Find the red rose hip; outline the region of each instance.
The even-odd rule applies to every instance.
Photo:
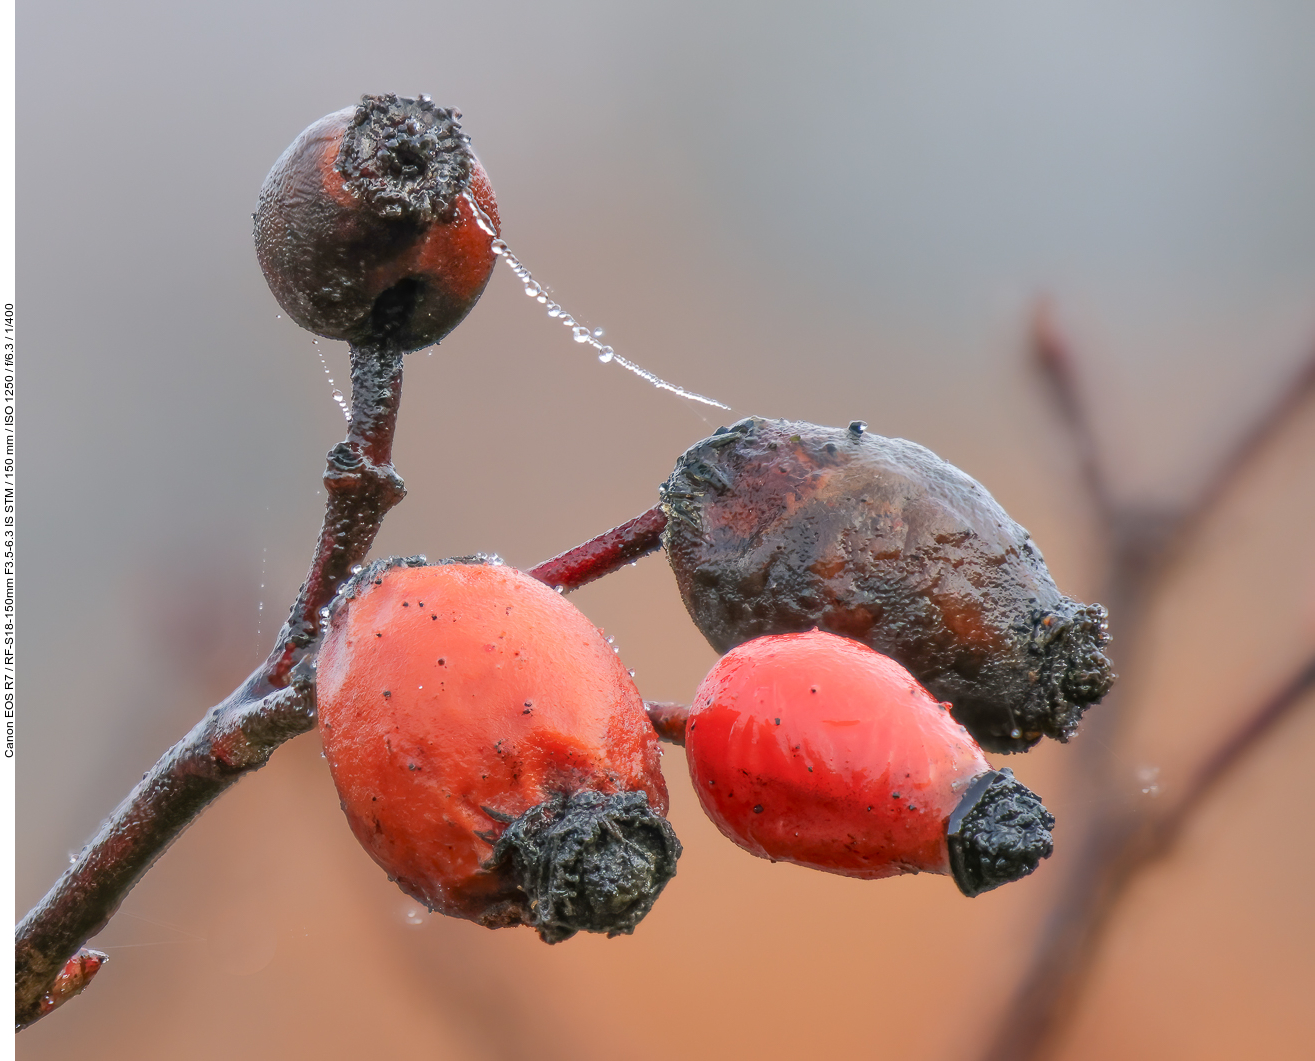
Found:
[[[686,724],[685,742],[691,778],[706,813],[727,837],[757,856],[871,880],[908,872],[952,874],[963,893],[972,896],[1028,874],[1051,852],[1052,815],[1007,771],[994,772],[967,731],[901,665],[855,641],[819,631],[752,639],[721,658],[700,686]]]
[[[451,561],[429,566],[417,561],[382,561],[367,567],[339,598],[318,661],[318,706],[321,737],[344,810],[357,839],[402,889],[434,910],[494,927],[528,924],[550,943],[582,931],[630,933],[675,871],[680,845],[665,818],[667,794],[659,766],[657,740],[631,678],[597,628],[563,597],[519,571],[489,563]]]

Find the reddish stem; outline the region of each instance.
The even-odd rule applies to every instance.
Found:
[[[691,706],[682,703],[645,701],[644,705],[649,718],[660,739],[668,743],[684,747],[686,727]]]
[[[661,547],[661,536],[667,521],[661,506],[655,506],[646,512],[611,530],[537,565],[526,573],[544,583],[570,592],[610,573]]]
[[[387,512],[405,496],[405,486],[392,465],[392,447],[402,387],[402,353],[392,349],[351,349],[352,395],[351,419],[346,439],[329,451],[324,479],[327,496],[325,517],[309,571],[290,614],[265,665],[252,676],[251,692],[258,698],[269,690],[286,686],[293,667],[314,648],[321,631],[321,610],[331,601],[339,586],[350,576],[351,568],[363,562]]]

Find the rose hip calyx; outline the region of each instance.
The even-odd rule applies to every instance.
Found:
[[[429,222],[451,213],[458,195],[470,186],[472,157],[469,137],[460,131],[458,110],[436,106],[426,94],[413,99],[392,95],[364,96],[344,134],[337,164],[346,188],[370,207],[381,218]]]
[[[543,802],[510,821],[494,847],[488,868],[512,873],[527,896],[528,922],[547,943],[561,942],[581,930],[612,936],[632,933],[675,872],[682,847],[667,819],[653,812],[643,791],[627,791],[607,795],[591,789]]]
[[[1056,821],[1036,794],[1015,779],[1008,768],[983,774],[975,779],[948,821],[946,830],[952,876],[964,895],[973,897],[1031,874],[1041,861],[1053,854],[1052,830]]]

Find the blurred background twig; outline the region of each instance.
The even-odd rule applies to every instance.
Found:
[[[1263,699],[1239,708],[1240,721],[1229,729],[1175,794],[1161,803],[1130,802],[1117,751],[1127,741],[1127,718],[1138,711],[1144,691],[1134,684],[1130,691],[1121,684],[1088,719],[1076,758],[1085,788],[1097,795],[1081,828],[1083,836],[1029,965],[983,1057],[984,1061],[1023,1061],[1056,1055],[1099,951],[1102,935],[1134,877],[1154,861],[1169,854],[1189,820],[1243,758],[1296,708],[1306,703],[1315,684],[1315,646],[1310,657]],[[1081,389],[1080,366],[1056,322],[1052,304],[1043,301],[1033,316],[1032,341],[1035,362],[1043,375],[1057,416],[1071,436],[1081,478],[1107,531],[1105,600],[1110,602],[1117,639],[1136,643],[1167,571],[1190,547],[1191,539],[1226,499],[1230,488],[1302,409],[1315,389],[1315,354],[1276,395],[1270,404],[1206,475],[1195,496],[1179,509],[1158,513],[1129,505],[1114,495],[1100,454],[1088,400]],[[1256,685],[1263,689],[1264,675],[1256,675]],[[1192,724],[1186,713],[1178,724]]]

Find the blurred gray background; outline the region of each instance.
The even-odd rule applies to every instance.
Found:
[[[323,455],[345,428],[319,358],[343,385],[347,353],[282,319],[254,261],[250,217],[264,173],[304,125],[371,92],[427,93],[457,108],[496,189],[506,241],[558,301],[655,374],[733,405],[725,416],[655,390],[572,342],[500,267],[478,308],[438,350],[409,357],[396,459],[411,494],[387,521],[375,554],[496,552],[525,567],[646,509],[683,448],[746,413],[847,424],[919,440],[979,478],[1038,539],[1062,588],[1087,599],[1098,591],[1090,522],[1061,432],[1025,362],[1028,315],[1046,293],[1075,346],[1119,491],[1151,503],[1180,499],[1315,343],[1315,7],[1295,0],[788,4],[758,3],[75,3],[28,0],[18,8],[18,122],[21,543],[19,910],[31,905],[148,765],[261,659],[297,590],[320,522]],[[159,863],[100,940],[113,959],[87,994],[19,1038],[21,1057],[64,1057],[92,1042],[100,1058],[421,1056],[465,1058],[968,1056],[1009,985],[1056,872],[967,904],[940,878],[863,883],[755,861],[719,838],[689,796],[680,751],[667,751],[674,820],[688,848],[678,879],[634,938],[543,947],[530,935],[420,917],[354,845],[312,736],[294,742],[220,803]],[[1290,785],[1248,796],[1263,818],[1212,830],[1274,828],[1273,842],[1198,844],[1190,867],[1160,880],[1110,949],[1067,1057],[1298,1057],[1310,1037],[1315,928],[1306,897],[1315,726],[1301,718],[1261,775]],[[1209,539],[1201,570],[1160,624],[1145,680],[1172,689],[1187,646],[1207,646],[1217,668],[1198,674],[1191,710],[1225,719],[1315,641],[1315,566],[1309,547],[1315,422],[1306,416]],[[714,656],[686,618],[663,560],[653,557],[574,598],[618,642],[646,697],[687,700]],[[1065,748],[1051,747],[1011,764],[1063,817]],[[1180,770],[1181,722],[1149,724],[1127,761]]]

